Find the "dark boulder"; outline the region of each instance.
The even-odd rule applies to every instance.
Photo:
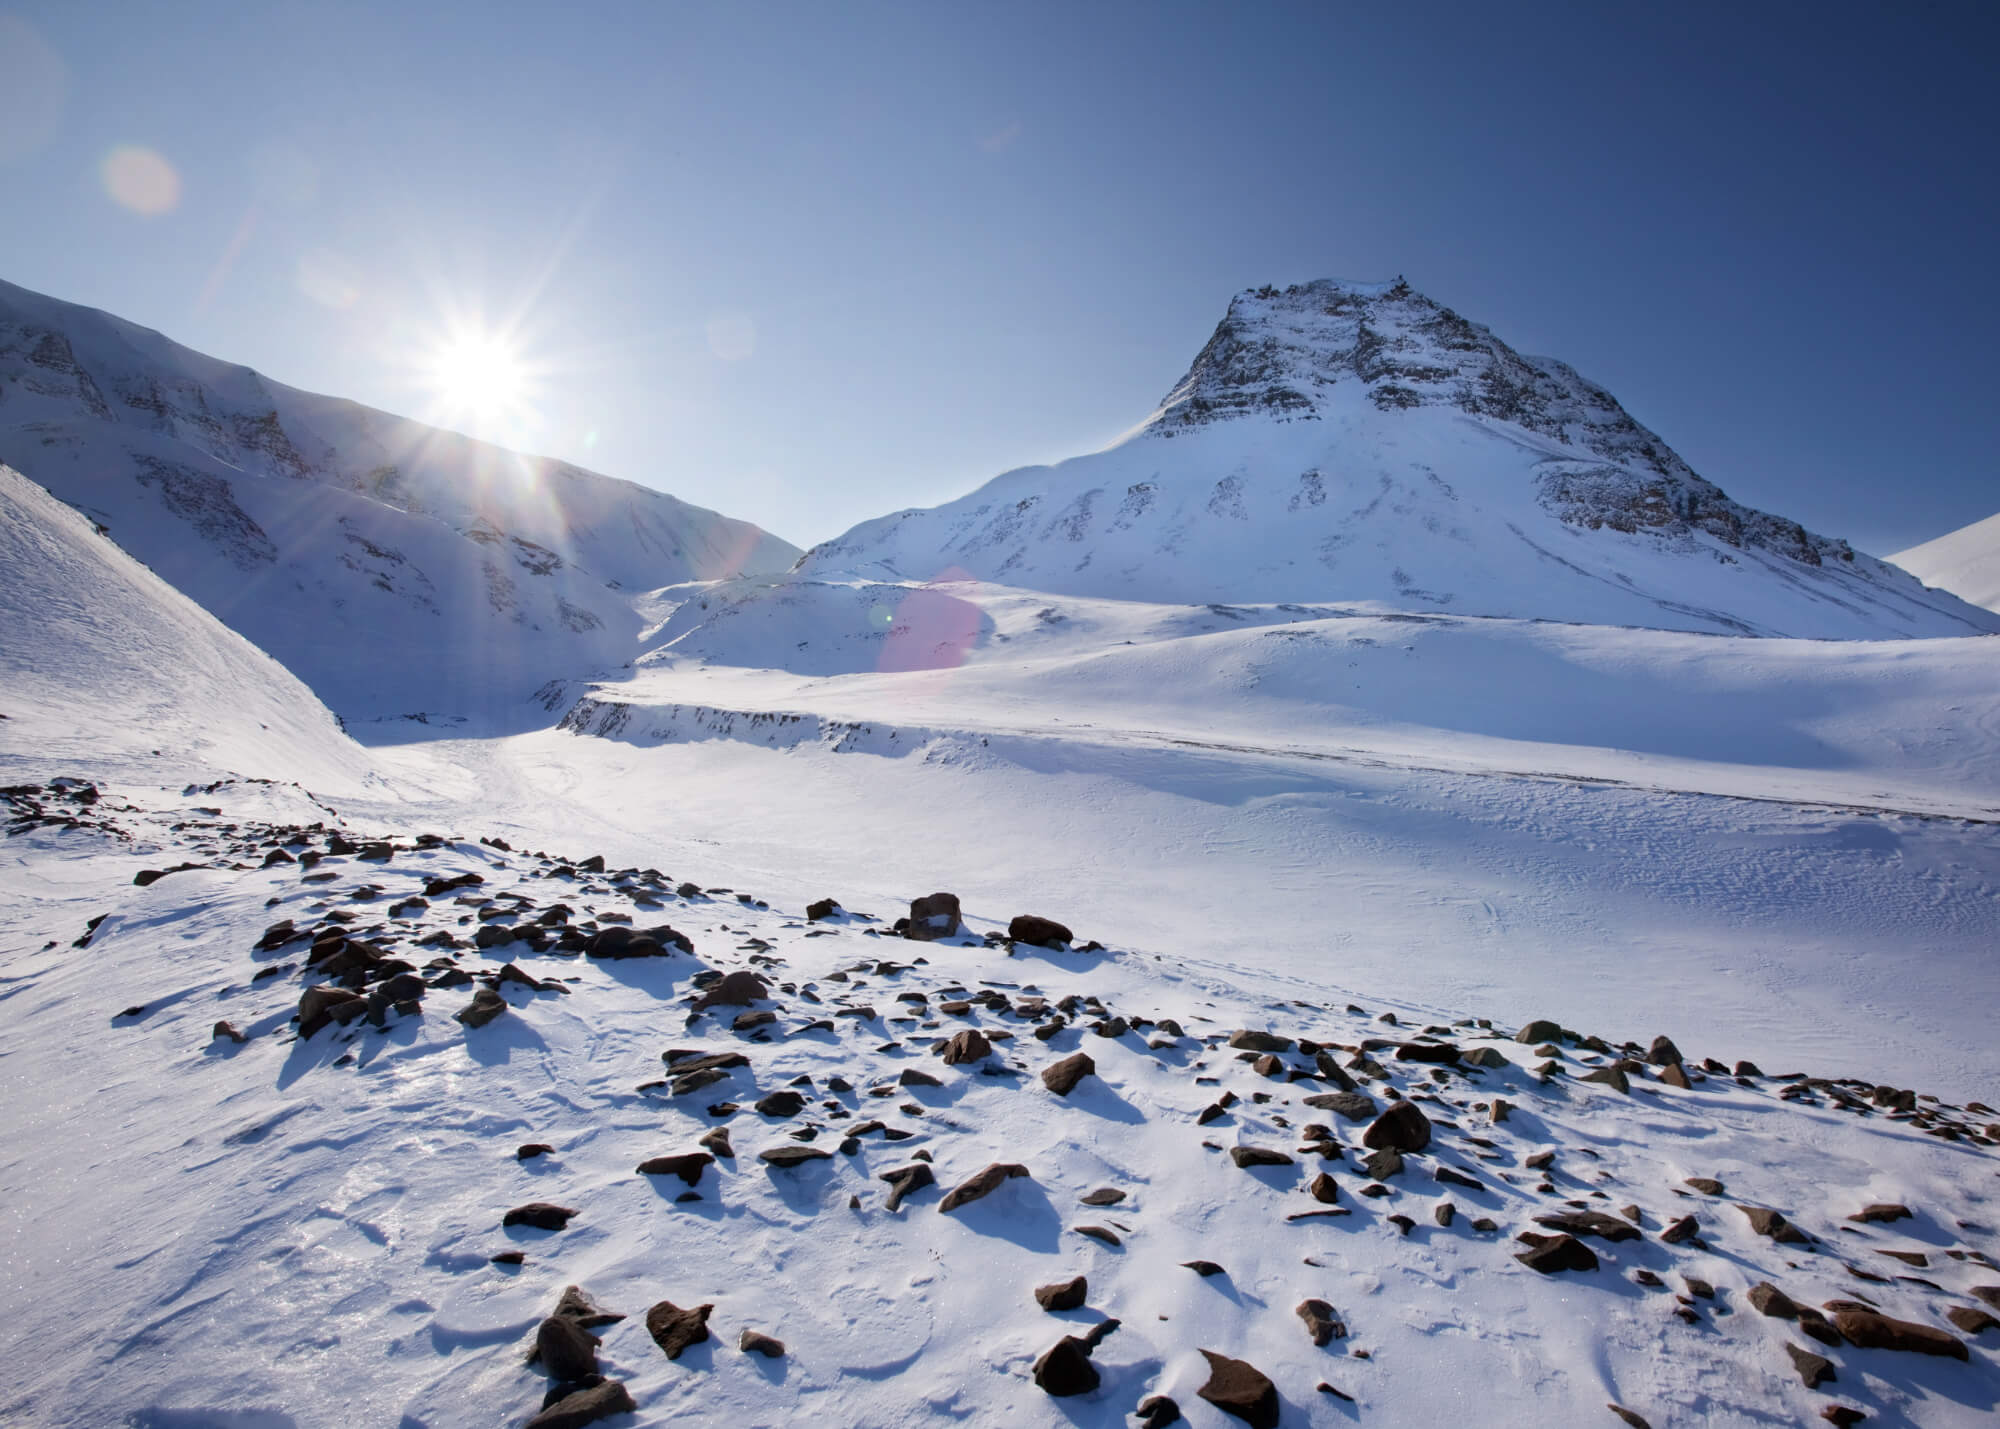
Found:
[[[454,1017],[469,1028],[483,1027],[508,1011],[508,1005],[495,990],[482,987],[475,991],[472,1002]]]
[[[544,1202],[533,1202],[509,1210],[503,1217],[503,1228],[521,1225],[552,1231],[561,1231],[577,1213],[575,1209]]]
[[[948,892],[940,892],[913,899],[904,932],[906,938],[919,941],[934,941],[954,936],[962,930],[960,902],[956,895]]]
[[[670,1360],[677,1360],[686,1348],[710,1339],[707,1323],[714,1305],[705,1304],[689,1309],[683,1309],[663,1299],[651,1307],[646,1313],[646,1325],[649,1333]]]
[[[1037,1302],[1045,1311],[1058,1312],[1079,1309],[1085,1304],[1087,1295],[1087,1277],[1079,1275],[1068,1281],[1039,1286],[1033,1293]]]
[[[623,1382],[606,1380],[593,1386],[567,1394],[546,1407],[527,1422],[525,1429],[579,1429],[615,1414],[636,1412],[637,1406]]]
[[[1370,1125],[1363,1134],[1363,1145],[1372,1149],[1392,1148],[1400,1152],[1413,1153],[1423,1151],[1430,1143],[1432,1131],[1431,1124],[1420,1108],[1409,1100],[1396,1102]]]
[[[717,1006],[746,1006],[750,1003],[768,998],[769,988],[767,980],[758,973],[739,969],[725,975],[706,990],[693,1004],[694,1010],[704,1011]]]
[[[1011,919],[1008,929],[1008,938],[1015,942],[1041,946],[1067,945],[1073,941],[1073,934],[1069,928],[1053,920],[1032,915],[1020,915]]]
[[[1276,1429],[1280,1422],[1281,1405],[1275,1385],[1266,1375],[1244,1361],[1203,1349],[1209,1368],[1209,1378],[1198,1392],[1198,1396],[1225,1413],[1258,1429]]]
[[[643,1175],[676,1175],[691,1187],[697,1184],[707,1166],[713,1163],[715,1158],[706,1152],[696,1152],[650,1158],[639,1164],[635,1173]]]
[[[1046,1087],[1055,1094],[1066,1098],[1083,1077],[1094,1074],[1096,1070],[1094,1060],[1086,1053],[1079,1051],[1052,1064],[1043,1070],[1042,1079]]]
[[[1547,1236],[1525,1233],[1519,1238],[1531,1248],[1516,1255],[1516,1259],[1531,1269],[1543,1274],[1553,1274],[1565,1271],[1590,1271],[1598,1269],[1599,1263],[1594,1251],[1569,1234]]]

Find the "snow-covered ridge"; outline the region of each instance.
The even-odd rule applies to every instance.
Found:
[[[1496,336],[1407,287],[1326,282],[1241,293],[1205,348],[1153,415],[1117,446],[1056,465],[1010,471],[956,502],[867,521],[805,555],[798,572],[926,580],[950,572],[1042,591],[1179,603],[1377,601],[1403,608],[1692,630],[1841,639],[1994,632],[2000,621],[1838,541],[1730,499],[1626,413],[1611,395],[1561,362],[1518,355]]]
[[[89,769],[205,781],[226,774],[302,781],[317,791],[344,793],[377,784],[367,754],[341,732],[333,715],[290,672],[127,555],[74,510],[16,472],[0,465],[0,654],[0,777],[24,765],[69,760]]]
[[[1989,610],[2000,611],[2000,513],[1891,556],[1888,560],[1927,583]]]
[[[298,391],[190,350],[124,320],[0,283],[0,456],[107,527],[114,540],[285,664],[346,715],[476,709],[523,694],[545,678],[623,664],[640,626],[630,594],[670,583],[783,569],[797,550],[752,525],[686,504],[668,495],[544,458],[530,457],[345,401]]]

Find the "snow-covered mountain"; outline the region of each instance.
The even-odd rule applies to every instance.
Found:
[[[1680,630],[1850,639],[2000,632],[2000,621],[1838,541],[1728,499],[1595,385],[1561,362],[1521,356],[1497,337],[1406,286],[1324,281],[1241,293],[1194,364],[1147,421],[1112,448],[1055,465],[1010,471],[951,504],[869,520],[806,554],[800,572],[927,580],[948,572],[1040,591],[1165,602],[1376,602],[1402,609],[1647,626]]]
[[[798,551],[762,530],[646,488],[511,451],[342,400],[296,391],[111,316],[0,283],[0,457],[106,527],[114,540],[295,673],[344,716],[471,710],[522,695],[546,678],[623,664],[643,624],[629,593],[687,580],[782,570]]]
[[[0,465],[0,630],[0,765],[27,760],[39,771],[68,759],[94,776],[143,768],[149,775],[194,782],[229,775],[307,782],[316,790],[343,792],[369,784],[368,755],[341,732],[332,714],[294,676],[97,532],[82,516],[18,473]]]
[[[1986,609],[2000,611],[2000,513],[1890,556],[1890,561],[1930,585],[1949,592]]]

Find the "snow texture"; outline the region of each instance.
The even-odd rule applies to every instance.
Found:
[[[1948,591],[1973,604],[2000,612],[2000,514],[1995,515],[1891,556],[1889,560],[1928,584]]]

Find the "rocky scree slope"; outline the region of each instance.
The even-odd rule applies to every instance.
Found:
[[[343,716],[469,711],[518,700],[544,679],[622,665],[642,625],[632,594],[677,582],[783,570],[798,551],[758,528],[642,487],[502,448],[345,401],[295,390],[111,316],[0,283],[0,457],[97,521],[134,556],[283,663]]]
[[[987,925],[947,892],[922,895],[893,923],[822,899],[798,908],[648,870],[434,834],[353,830],[324,808],[283,817],[259,791],[227,782],[174,794],[67,777],[4,789],[8,853],[25,864],[96,858],[105,877],[58,903],[14,905],[10,996],[27,1032],[9,1054],[40,1081],[0,1159],[22,1207],[13,1254],[65,1263],[18,1312],[28,1344],[0,1382],[0,1411],[32,1421],[103,1411],[143,1423],[251,1415],[276,1402],[305,1417],[337,1392],[348,1416],[415,1426],[774,1421],[805,1414],[836,1423],[1156,1424],[1521,1423],[1985,1422],[2000,1403],[2000,1273],[1989,1206],[2000,1113],[1859,1079],[1815,1077],[1532,1021],[1519,1029],[1299,996],[1261,998],[1027,912]],[[109,1133],[77,1175],[21,1175],[78,1139]]]
[[[1395,607],[1729,633],[1859,638],[1996,632],[2000,621],[1836,540],[1731,500],[1629,415],[1609,393],[1556,360],[1530,357],[1407,286],[1324,281],[1241,293],[1192,366],[1145,423],[1113,448],[1053,466],[1012,471],[956,502],[869,521],[807,553],[797,569],[820,577],[842,571],[924,580],[948,573],[1052,592],[1172,602],[1378,601]]]

